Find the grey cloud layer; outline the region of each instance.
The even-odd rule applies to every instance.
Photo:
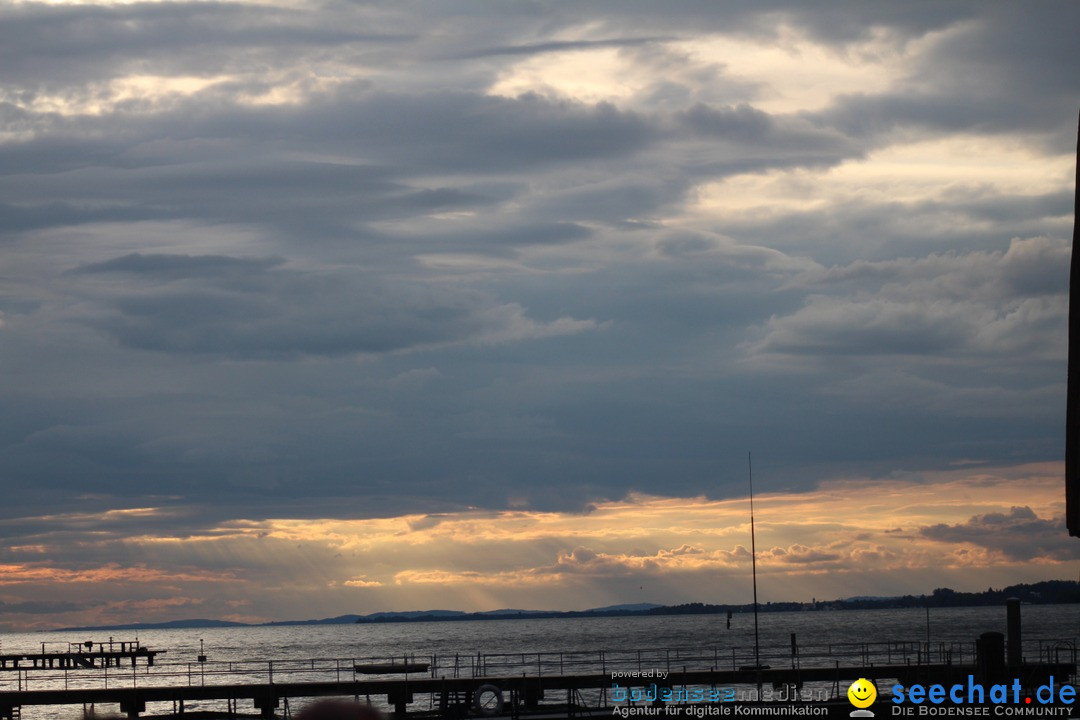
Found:
[[[1009,561],[1054,560],[1075,560],[1078,555],[1077,546],[1059,531],[1064,521],[1060,518],[1044,519],[1038,517],[1029,507],[1014,507],[1007,513],[993,513],[971,517],[966,523],[953,525],[942,524],[921,528],[919,532],[922,537],[943,542],[962,544],[968,543],[1002,553]]]
[[[812,10],[790,3],[638,3],[301,6],[295,9],[183,2],[103,7],[21,4],[0,8],[0,392],[10,412],[0,425],[1,483],[8,517],[91,504],[200,504],[221,516],[384,514],[475,505],[576,508],[632,490],[711,495],[738,491],[746,448],[762,449],[762,468],[778,486],[801,489],[834,472],[873,474],[938,466],[960,456],[1007,462],[1059,458],[1068,188],[1024,195],[975,182],[933,199],[889,203],[852,194],[822,207],[780,206],[757,213],[693,217],[702,183],[767,171],[821,172],[898,143],[955,137],[996,138],[1037,154],[1069,149],[1080,59],[1068,37],[1076,7],[1064,2],[1014,10],[977,3],[832,3]],[[784,42],[783,25],[843,56],[911,52],[904,77],[881,92],[840,92],[825,108],[784,113],[761,110],[771,90],[740,75],[739,58],[695,65],[672,43],[725,34],[768,47]],[[597,50],[644,68],[644,87],[622,100],[575,99],[540,90],[509,98],[487,90],[520,62]],[[145,76],[159,94],[131,92]]]
[[[300,272],[280,267],[281,261],[236,258],[220,256],[145,255],[136,253],[76,268],[69,275],[103,275],[109,285],[87,289],[88,294],[102,294],[113,311],[98,321],[99,326],[127,347],[164,352],[216,354],[238,358],[287,358],[302,355],[328,356],[389,353],[471,340],[488,343],[574,333],[596,327],[593,322],[561,318],[545,325],[529,319],[518,304],[498,304],[478,291],[431,286],[356,269],[349,271]],[[115,284],[125,285],[128,291],[117,295]]]

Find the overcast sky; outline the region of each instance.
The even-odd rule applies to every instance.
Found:
[[[267,620],[393,609],[581,608],[623,601],[747,602],[747,451],[753,451],[765,600],[963,589],[1074,575],[1080,547],[1063,531],[1063,455],[1068,261],[1080,72],[1080,6],[1072,2],[469,2],[3,3],[0,14],[0,629],[199,616]]]

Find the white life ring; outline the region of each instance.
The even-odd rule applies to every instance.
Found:
[[[502,692],[498,686],[491,684],[485,684],[478,687],[475,692],[473,698],[473,706],[476,712],[483,716],[494,716],[502,713],[504,706],[504,700]],[[493,697],[485,701],[485,695],[491,695]]]

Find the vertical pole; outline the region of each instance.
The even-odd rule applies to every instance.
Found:
[[[755,668],[757,676],[757,698],[760,702],[762,691],[758,612],[758,599],[756,579],[756,547],[753,506],[752,463],[752,456],[748,451],[748,466],[750,489],[750,515],[752,550],[752,570],[754,622],[755,652]]]
[[[1021,614],[1020,600],[1016,598],[1010,598],[1006,600],[1007,610],[1007,664],[1011,667],[1018,667],[1022,662]]]
[[[930,610],[928,602],[925,607],[926,613],[926,640],[927,652],[929,655],[929,650],[931,641],[930,622]]]

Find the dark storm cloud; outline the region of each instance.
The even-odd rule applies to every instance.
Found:
[[[99,207],[57,202],[31,205],[13,205],[0,202],[0,213],[4,218],[3,227],[0,231],[0,237],[6,234],[19,233],[50,227],[99,223],[170,219],[180,216],[180,212],[143,206],[131,206]]]
[[[1051,560],[1074,560],[1080,556],[1080,550],[1062,530],[1065,521],[1060,518],[1046,519],[1040,518],[1027,506],[1011,508],[1008,513],[991,513],[973,516],[965,523],[954,525],[941,524],[920,528],[919,533],[922,537],[940,542],[973,544],[990,550],[999,551],[1012,561]]]
[[[422,233],[389,233],[380,238],[383,242],[430,249],[442,252],[476,252],[491,256],[514,258],[523,247],[559,246],[588,240],[597,234],[591,228],[572,222],[545,222],[541,221],[507,225],[492,229],[487,222],[479,222],[473,228],[468,221],[460,221],[453,226],[445,228],[433,228]]]
[[[842,196],[826,213],[804,210],[780,211],[760,219],[721,219],[716,223],[719,231],[748,243],[766,244],[789,253],[797,253],[809,245],[815,246],[814,259],[825,265],[847,264],[854,257],[863,261],[883,261],[951,252],[959,253],[1007,250],[1014,239],[1049,234],[1057,238],[1066,238],[1071,231],[1067,214],[1071,205],[1071,193],[1063,191],[1046,194],[1014,195],[984,188],[979,191],[962,191],[949,198],[933,198],[908,202],[854,199]]]
[[[201,256],[148,254],[132,253],[127,255],[102,262],[83,265],[68,272],[76,274],[112,273],[131,273],[171,279],[191,277],[203,277],[225,274],[259,272],[282,264],[282,259],[259,259],[237,258],[225,256]]]
[[[238,135],[252,139],[275,140],[287,132],[305,131],[299,146],[332,147],[344,153],[353,147],[362,148],[373,156],[405,163],[405,168],[475,171],[480,170],[523,170],[533,166],[575,159],[613,157],[638,151],[656,137],[647,119],[636,112],[621,110],[607,103],[591,106],[528,95],[513,99],[450,91],[434,91],[416,95],[375,92],[356,96],[347,89],[323,102],[315,101],[302,108],[262,109],[207,115],[189,127],[189,133]]]
[[[18,614],[45,615],[67,613],[91,607],[91,603],[81,603],[58,601],[49,601],[6,603],[0,600],[0,614]]]
[[[840,133],[815,127],[811,124],[795,118],[774,116],[745,103],[732,106],[716,107],[700,103],[676,115],[676,119],[693,132],[714,141],[721,140],[735,143],[744,148],[748,146],[761,146],[769,148],[783,148],[786,152],[776,156],[777,166],[789,166],[802,163],[792,159],[805,157],[816,151],[822,152],[822,158],[837,162],[841,159],[860,154],[862,149]],[[771,166],[763,165],[757,168],[746,167],[741,170],[764,169]]]
[[[1034,13],[1006,5],[986,6],[979,15],[949,28],[949,40],[933,44],[928,52],[917,60],[907,81],[894,92],[875,95],[852,95],[841,98],[820,117],[831,125],[853,134],[882,136],[905,128],[926,131],[974,131],[982,133],[1020,132],[1040,135],[1058,151],[1066,151],[1069,145],[1062,142],[1076,118],[1076,99],[1080,93],[1080,80],[1071,70],[1078,59],[1071,28],[1080,23],[1080,9],[1074,4],[1061,3],[1046,7],[1046,12]]]
[[[249,153],[243,142],[281,142],[288,137],[290,150],[334,149],[347,158],[349,149],[363,148],[375,156],[407,161],[403,168],[426,167],[509,170],[578,158],[599,158],[632,153],[656,138],[656,130],[643,115],[607,104],[590,105],[529,95],[513,98],[493,97],[471,92],[433,91],[418,95],[373,91],[363,86],[348,85],[337,91],[315,98],[299,107],[290,105],[251,108],[223,104],[242,87],[211,88],[156,113],[153,107],[119,108],[115,114],[63,120],[45,112],[34,118],[36,127],[52,125],[54,139],[73,143],[67,152],[79,152],[88,161],[104,156],[123,166],[139,161],[130,143],[161,139],[166,132],[174,139],[233,139],[218,150]],[[18,161],[22,144],[16,140],[4,148],[5,156]],[[109,132],[122,122],[127,140],[119,143]],[[183,155],[167,158],[183,162]]]
[[[72,274],[122,274],[150,280],[149,286],[130,285],[130,292],[105,296],[102,301],[115,311],[99,321],[101,327],[126,346],[159,352],[220,354],[232,357],[288,358],[304,355],[378,354],[459,342],[493,342],[580,331],[592,323],[542,324],[529,319],[517,304],[500,304],[479,292],[427,286],[401,279],[392,280],[371,272],[305,272],[281,267],[281,259],[247,259],[219,256],[142,255],[137,253],[75,268]]]
[[[22,3],[4,8],[0,25],[0,79],[32,89],[98,78],[103,74],[133,72],[166,74],[227,72],[246,62],[268,61],[271,48],[278,52],[296,52],[309,49],[351,45],[384,45],[410,42],[412,34],[386,33],[320,22],[318,15],[304,11],[219,2],[207,3],[137,3],[104,7]]]
[[[786,564],[799,565],[813,565],[821,563],[831,563],[844,558],[841,554],[826,551],[797,544],[786,549],[777,547],[771,548],[767,554],[775,561]]]
[[[1063,333],[1066,306],[1068,246],[1063,241],[1037,239],[1013,242],[1005,253],[971,253],[959,256],[951,254],[877,262],[858,261],[847,267],[833,268],[819,276],[833,288],[849,283],[873,289],[874,294],[845,292],[842,296],[812,294],[803,308],[788,317],[770,317],[767,336],[760,348],[765,352],[819,353],[852,356],[866,354],[937,356],[999,353],[1012,355],[1026,350],[1029,356],[1040,349],[1058,347]]]
[[[134,4],[108,7],[21,4],[0,9],[0,229],[5,265],[0,301],[5,418],[0,418],[0,490],[21,500],[8,517],[141,505],[197,509],[207,518],[388,514],[516,505],[574,510],[630,490],[692,495],[740,493],[744,448],[771,445],[775,483],[800,490],[835,472],[871,474],[938,466],[962,455],[1009,463],[1057,457],[1068,188],[1009,189],[981,179],[895,202],[852,185],[807,204],[799,190],[896,142],[995,137],[1037,155],[1072,143],[1078,57],[1067,37],[1071,5],[1011,9],[975,3],[649,3],[495,5],[462,1],[451,5],[331,5],[290,9],[223,3]],[[906,56],[895,83],[854,92],[840,81],[810,109],[765,110],[775,88],[736,56],[699,60],[679,42],[709,43],[712,34],[781,51],[793,33],[852,66]],[[708,209],[734,192],[725,180],[773,173],[797,179],[784,201],[745,212]],[[580,72],[543,77],[521,93],[491,94],[493,85],[537,63],[577,57]],[[142,519],[138,532],[195,532],[200,522],[168,513]],[[580,97],[557,88],[582,80]]]
[[[218,519],[206,517],[203,509],[194,507],[106,509],[104,498],[84,498],[86,511],[0,519],[0,535],[8,546],[4,550],[12,555],[31,557],[40,553],[39,544],[46,543],[51,546],[72,545],[72,551],[81,544],[92,544],[95,538],[99,541],[113,541],[132,536],[159,534],[165,527],[178,536],[196,532],[203,534],[224,534],[229,531],[213,528]],[[156,500],[163,502],[169,499],[163,497]]]
[[[353,235],[358,223],[408,217],[425,212],[476,209],[499,202],[515,190],[509,185],[482,188],[441,186],[416,187],[405,178],[427,172],[519,173],[556,164],[633,155],[653,141],[657,133],[644,118],[609,107],[553,102],[536,97],[513,100],[472,95],[437,93],[420,97],[377,95],[356,99],[340,97],[299,109],[204,111],[195,103],[182,123],[178,114],[102,118],[60,132],[73,134],[66,138],[0,144],[0,188],[15,211],[0,233],[68,223],[177,218],[261,224],[277,232],[318,242],[320,232]],[[285,137],[295,152],[339,152],[376,160],[378,164],[301,161],[276,157]],[[108,138],[111,125],[122,123],[141,150],[136,153]],[[157,152],[152,145],[159,137],[168,137],[170,145]],[[269,157],[258,159],[262,147]]]
[[[494,57],[511,55],[532,55],[573,50],[608,48],[638,47],[665,40],[670,40],[670,37],[647,37],[643,38],[626,38],[603,40],[548,42],[486,48],[462,54],[460,57],[469,58]]]

